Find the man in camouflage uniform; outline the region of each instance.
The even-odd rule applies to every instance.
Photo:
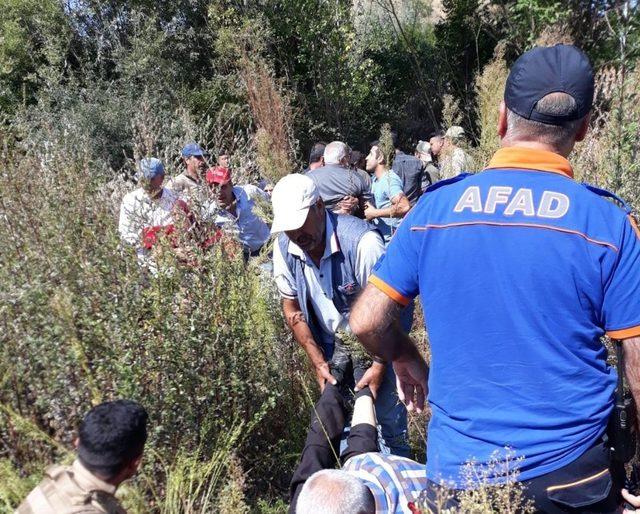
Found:
[[[98,405],[89,412],[80,425],[78,439],[76,440],[77,458],[70,466],[54,466],[48,469],[41,483],[34,489],[17,509],[15,514],[127,514],[115,497],[115,492],[119,485],[137,472],[141,461],[147,436],[146,427],[148,416],[144,408],[135,402],[128,400],[118,400]]]
[[[471,156],[459,146],[463,142],[465,135],[464,129],[459,126],[451,126],[444,135],[444,143],[440,151],[438,158],[440,165],[440,169],[441,179],[447,179],[452,178],[464,172],[473,172],[474,164]]]

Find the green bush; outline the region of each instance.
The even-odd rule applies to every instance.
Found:
[[[76,153],[71,161],[63,150],[69,141],[55,141],[46,161],[41,154],[5,154],[0,178],[2,225],[0,320],[0,368],[4,371],[0,389],[0,436],[18,477],[41,473],[43,465],[67,456],[78,421],[94,403],[123,396],[141,401],[151,414],[151,433],[144,472],[128,489],[130,497],[156,500],[154,509],[137,507],[132,512],[203,512],[222,487],[232,455],[246,472],[246,494],[253,502],[258,492],[274,498],[286,491],[286,481],[301,448],[306,424],[305,403],[299,380],[301,367],[299,356],[282,321],[279,307],[257,270],[245,265],[240,254],[231,255],[220,245],[207,254],[197,253],[197,269],[181,266],[171,256],[156,277],[139,268],[132,250],[121,248],[117,231],[117,209],[121,196],[105,186],[104,179],[90,171],[90,151]],[[178,507],[169,492],[182,496],[183,479],[196,469],[203,484],[189,508]],[[18,496],[2,484],[0,498],[14,503]],[[126,184],[117,184],[116,192],[126,189]],[[162,506],[164,497],[173,507]]]

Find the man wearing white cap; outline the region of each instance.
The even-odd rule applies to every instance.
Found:
[[[441,151],[440,160],[441,179],[453,178],[463,172],[472,172],[474,165],[472,158],[458,145],[463,141],[465,136],[465,132],[463,128],[459,126],[451,126],[446,132],[444,136],[444,143]]]
[[[360,361],[353,351],[344,353],[344,339],[349,337],[348,317],[351,306],[366,283],[373,267],[385,251],[381,235],[365,221],[349,215],[338,215],[326,209],[314,181],[306,175],[292,174],[281,179],[274,188],[272,198],[274,218],[271,231],[280,235],[274,247],[273,261],[275,281],[283,300],[284,316],[295,338],[305,351],[314,367],[321,391],[327,382],[334,384],[343,379],[347,382],[354,381],[356,390],[369,385],[375,395],[382,435],[381,446],[383,452],[408,456],[406,408],[398,401],[393,370],[380,360],[374,361],[366,371],[360,369]],[[349,362],[347,368],[353,376],[345,375],[345,357]]]

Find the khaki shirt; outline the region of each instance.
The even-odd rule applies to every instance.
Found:
[[[184,172],[168,180],[165,187],[171,190],[180,198],[190,203],[192,207],[195,206],[200,206],[211,198],[211,193],[205,181],[197,182]]]
[[[27,497],[14,513],[16,514],[127,514],[115,497],[116,487],[99,479],[89,472],[77,459],[71,466],[54,466],[48,469],[43,480]]]
[[[189,193],[191,189],[200,186],[200,182],[196,181],[184,172],[172,178],[167,182],[166,187],[172,190],[180,196],[184,196],[184,195]]]
[[[463,172],[473,172],[473,161],[469,155],[465,151],[460,148],[455,147],[451,151],[447,152],[442,160],[440,169],[441,175],[441,179],[448,179],[456,176]]]

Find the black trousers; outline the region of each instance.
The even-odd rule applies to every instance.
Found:
[[[580,457],[564,467],[541,476],[521,482],[524,487],[523,497],[532,501],[536,513],[555,514],[587,514],[596,513],[601,514],[622,512],[620,491],[624,484],[625,473],[623,465],[612,461],[609,449],[603,440],[599,440]],[[427,497],[430,505],[435,509],[439,498],[453,497],[444,507],[455,509],[458,505],[456,498],[456,491],[445,491],[436,483],[428,481]]]

